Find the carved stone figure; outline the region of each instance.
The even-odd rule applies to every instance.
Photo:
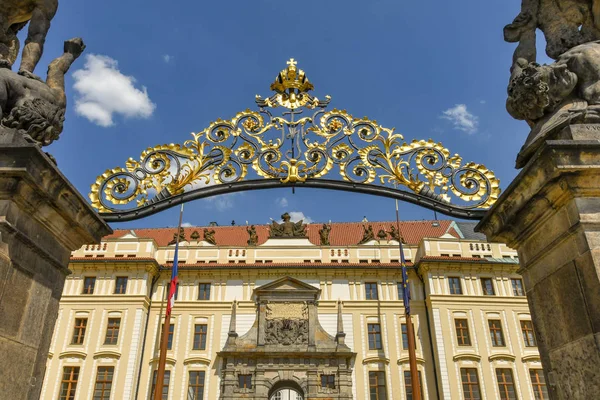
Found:
[[[379,241],[385,240],[387,238],[387,234],[384,229],[380,229],[378,232],[377,236]]]
[[[51,22],[58,8],[58,0],[1,0],[0,5],[0,68],[10,68],[16,60],[20,45],[16,34],[29,22],[28,34],[23,51],[19,74],[34,78],[33,72],[42,55],[45,41]]]
[[[9,128],[16,129],[41,146],[48,145],[58,138],[63,128],[64,116],[66,108],[66,99],[64,85],[64,77],[73,62],[78,58],[85,48],[83,42],[79,37],[65,42],[64,49],[64,54],[50,63],[47,76],[46,83],[16,74],[8,69],[0,69],[0,106],[1,124]]]
[[[387,233],[390,235],[390,239],[393,240],[400,242],[404,244],[406,243],[405,239],[401,236],[399,231],[398,231],[394,225],[391,225],[390,227],[390,231]]]
[[[331,225],[329,224],[323,224],[322,228],[319,230],[320,240],[320,244],[322,245],[329,246],[330,242],[329,238],[331,230]]]
[[[177,243],[177,242],[179,238],[179,242],[181,242],[186,241],[184,228],[182,226],[179,231],[179,235],[176,231],[173,235],[173,239],[168,243],[168,245],[172,245]]]
[[[523,59],[518,60],[513,69],[513,76],[509,84],[508,92],[507,109],[514,118],[526,120],[532,129],[526,143],[517,160],[517,166],[522,166],[535,149],[534,142],[539,143],[551,132],[566,125],[576,123],[600,123],[600,42],[590,42],[575,47],[562,54],[555,63],[548,65],[540,65],[532,62],[528,63]]]
[[[190,237],[191,237],[191,239],[195,240],[199,239],[200,235],[198,232],[199,231],[193,231]]]
[[[375,238],[374,233],[372,225],[368,225],[368,227],[367,227],[363,225],[363,230],[364,230],[363,234],[363,238],[361,240],[358,244],[363,244],[376,239]]]
[[[258,243],[258,236],[256,232],[256,229],[254,225],[251,225],[248,229],[247,227],[247,231],[249,235],[249,239],[247,242],[249,246],[256,246]]]
[[[205,228],[203,232],[205,241],[211,244],[216,245],[215,235],[215,231],[214,229],[208,230],[210,229]]]
[[[270,227],[270,238],[295,237],[306,237],[306,226],[307,225],[303,224],[303,219],[295,223],[290,221],[291,217],[287,212],[281,215],[283,222],[280,224],[274,221],[273,221]]]
[[[267,344],[279,344],[283,345],[304,344],[308,343],[308,319],[271,319],[266,321],[265,342]]]
[[[523,0],[521,11],[514,21],[503,29],[506,42],[519,42],[514,57],[515,63],[518,58],[523,58],[530,62],[534,62],[536,54],[535,45],[535,31],[540,28],[546,39],[546,52],[549,57],[556,59],[567,50],[584,43],[600,39],[600,0]]]
[[[568,125],[575,124],[600,122],[600,67],[600,0],[523,0],[520,14],[504,30],[505,41],[519,43],[514,53],[508,90],[507,111],[515,118],[527,121],[531,128],[529,136],[517,158],[517,167],[523,167],[535,151],[548,136]],[[547,44],[546,49],[547,55],[557,61],[550,65],[540,65],[536,63],[536,29],[543,32]]]

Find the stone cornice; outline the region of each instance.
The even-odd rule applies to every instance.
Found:
[[[406,364],[410,362],[410,360],[408,356],[404,356],[397,360],[397,364],[399,365]],[[416,362],[420,364],[425,364],[425,359],[424,359],[421,357],[417,356],[416,358]]]
[[[121,355],[121,353],[115,351],[105,350],[106,351],[101,351],[94,353],[93,357],[94,359],[105,358],[109,358],[120,359]]]
[[[208,366],[210,366],[211,362],[211,360],[207,358],[201,357],[190,357],[185,359],[184,359],[183,363],[185,364],[183,365],[196,364],[204,364]]]
[[[473,360],[478,362],[481,360],[481,356],[477,354],[473,353],[460,353],[453,356],[453,361],[468,360]]]
[[[166,359],[166,364],[168,364],[172,366],[175,366],[176,362],[177,362],[176,359],[167,356]],[[156,364],[159,362],[159,358],[157,357],[153,358],[147,363],[151,366],[154,364]]]
[[[521,361],[525,363],[526,362],[541,362],[540,355],[538,354],[532,354],[530,355],[526,355],[521,358]]]
[[[494,354],[489,356],[488,359],[489,361],[502,360],[515,361],[516,357],[513,355],[506,353],[501,353],[497,354]]]
[[[362,364],[365,365],[372,363],[384,363],[387,365],[388,365],[390,361],[389,358],[378,356],[375,356],[371,357],[367,357],[363,359]]]
[[[61,359],[68,358],[77,358],[84,359],[87,357],[87,353],[80,351],[68,350],[63,352],[62,351],[59,355],[60,360]]]

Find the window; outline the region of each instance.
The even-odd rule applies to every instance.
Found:
[[[545,400],[549,399],[549,397],[545,381],[545,377],[541,369],[529,369],[534,395],[535,400]]]
[[[75,397],[76,390],[79,372],[80,368],[68,366],[63,368],[63,374],[61,384],[61,388],[59,398],[59,400],[73,400]]]
[[[481,278],[481,283],[484,296],[485,295],[491,296],[495,295],[494,287],[492,278]]]
[[[174,295],[174,300],[177,300],[178,299],[179,283],[178,281],[176,284],[176,287]]]
[[[448,277],[450,294],[458,295],[463,294],[462,291],[461,282],[459,277]]]
[[[172,349],[173,336],[174,332],[174,324],[170,324],[169,327],[168,340],[167,349],[170,350]]]
[[[461,368],[461,379],[463,390],[465,400],[480,400],[481,398],[477,372],[476,368]]]
[[[370,282],[366,282],[365,285],[365,299],[368,300],[378,300],[378,296],[377,283]]]
[[[496,373],[499,391],[501,400],[517,400],[514,383],[512,369],[504,368],[497,368]]]
[[[404,286],[403,282],[398,282],[397,284],[398,298],[399,300],[403,300],[404,296]]]
[[[84,286],[82,294],[93,294],[94,292],[96,277],[85,277],[84,280]]]
[[[520,321],[524,342],[526,347],[536,347],[537,345],[532,322],[529,320],[522,320]]]
[[[370,350],[377,350],[382,349],[380,324],[376,323],[377,324],[368,324],[368,342]]]
[[[468,323],[467,319],[455,319],[455,325],[457,340],[459,346],[471,346],[470,336],[469,332]]]
[[[117,277],[116,279],[115,294],[126,294],[127,284],[128,278],[126,277]]]
[[[494,347],[504,347],[505,345],[501,322],[500,320],[488,320],[488,322],[490,333],[492,345]]]
[[[335,389],[335,375],[331,374],[327,375],[322,373],[321,378],[321,387],[324,388]]]
[[[404,371],[404,378],[406,395],[406,399],[409,400],[415,400],[413,396],[413,390],[412,379],[410,370],[408,371]],[[423,399],[423,395],[424,391],[423,389],[421,371],[418,371],[418,375],[419,383],[421,390],[421,400]]]
[[[205,350],[206,348],[207,326],[206,324],[196,324],[194,327],[194,332],[193,349],[196,350]]]
[[[121,319],[119,318],[109,318],[108,321],[104,345],[115,345],[118,343],[118,339]]]
[[[203,394],[204,392],[205,371],[189,371],[189,383],[187,395],[187,400],[203,400],[204,398]]]
[[[370,400],[387,400],[386,385],[385,380],[385,376],[384,372],[378,372],[380,371],[375,372],[371,371],[373,372],[369,372],[369,384]]]
[[[114,367],[110,366],[106,367],[98,367],[97,372],[96,380],[94,389],[93,400],[109,400],[111,391],[114,371]]]
[[[161,396],[161,400],[168,400],[168,395],[170,379],[170,371],[168,370],[164,370],[163,388]],[[150,400],[154,400],[155,399],[154,395],[155,395],[156,384],[157,378],[157,370],[154,370],[150,395]]]
[[[83,344],[85,336],[87,323],[87,318],[76,318],[75,321],[74,331],[71,344],[75,344],[78,345]]]
[[[198,300],[210,300],[211,283],[200,283],[199,286],[199,293]]]
[[[408,350],[409,348],[408,339],[407,324],[402,322],[401,326],[402,340],[402,347],[403,349]],[[413,340],[414,338],[414,323],[413,325]],[[416,340],[414,340],[414,345],[416,350]]]
[[[251,375],[249,374],[239,374],[238,376],[239,388],[244,389],[252,389]]]
[[[523,287],[523,283],[521,279],[511,279],[511,282],[514,296],[525,296],[525,293]]]

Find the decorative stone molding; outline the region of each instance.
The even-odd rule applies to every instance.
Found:
[[[473,360],[479,362],[480,362],[481,358],[481,356],[477,354],[473,353],[464,353],[460,354],[457,354],[453,357],[453,361],[466,360]]]

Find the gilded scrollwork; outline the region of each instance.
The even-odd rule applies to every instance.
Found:
[[[326,110],[329,100],[321,101],[306,92],[312,88],[303,71],[296,69],[294,61],[280,73],[272,88],[277,93],[269,99],[256,98],[259,111],[246,110],[227,120],[218,119],[182,145],[170,144],[150,148],[143,152],[139,161],[129,159],[125,168],[115,168],[100,175],[92,187],[90,196],[93,206],[104,213],[121,211],[120,206],[134,204],[139,207],[206,186],[233,183],[248,179],[250,170],[259,177],[278,180],[283,184],[294,184],[333,175],[342,180],[358,184],[378,184],[390,187],[405,188],[417,194],[435,198],[440,201],[450,203],[452,195],[463,201],[460,207],[467,209],[490,207],[500,195],[499,182],[491,171],[482,165],[473,163],[463,164],[461,157],[453,154],[439,143],[423,140],[406,143],[402,135],[367,118],[356,118],[344,110]],[[277,106],[290,110],[276,117],[272,112]],[[311,112],[310,116],[295,117],[305,112]]]

